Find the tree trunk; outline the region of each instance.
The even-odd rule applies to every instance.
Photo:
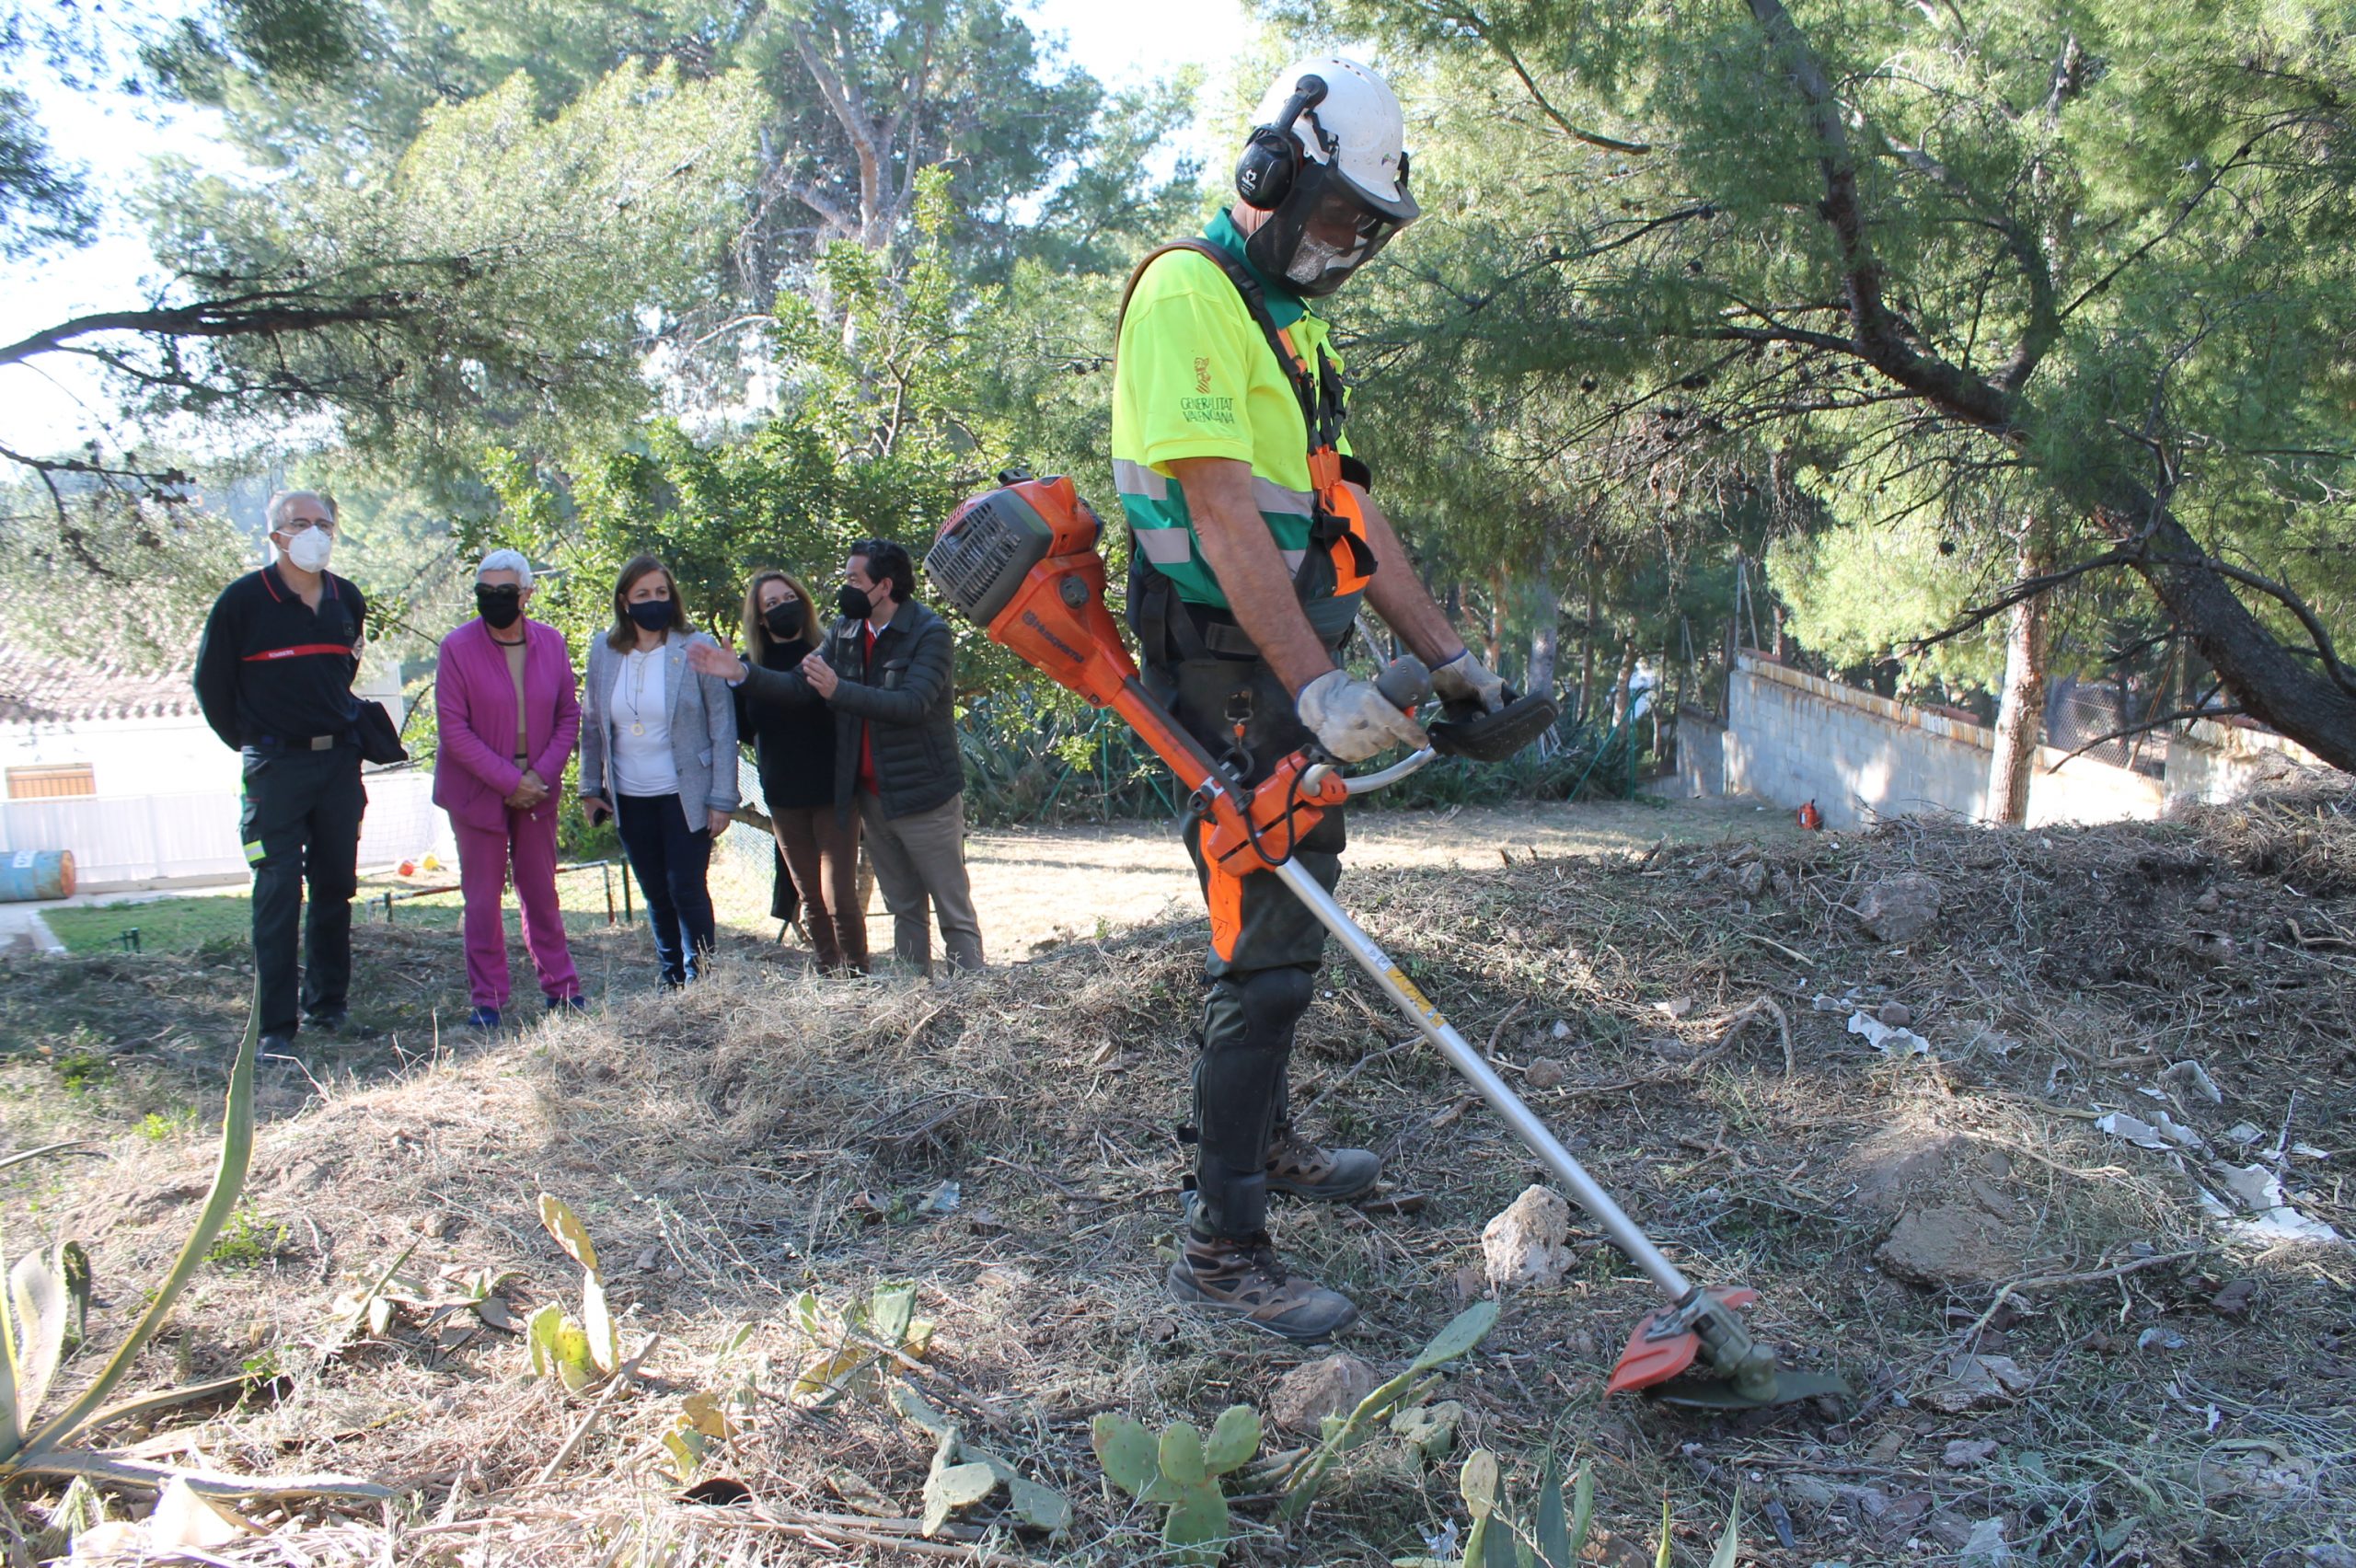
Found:
[[[1596,571],[1591,562],[1586,572],[1586,603],[1581,641],[1581,658],[1576,714],[1580,722],[1586,722],[1590,714],[1596,659],[1596,635],[1599,612],[1599,590]]]
[[[2140,485],[2123,481],[2090,514],[2100,531],[2119,546],[2140,542],[2142,549],[2129,563],[2185,628],[2196,651],[2248,716],[2302,744],[2327,764],[2356,772],[2356,694],[2341,683],[2347,673],[2325,670],[2299,659],[2258,621],[2221,574],[2206,564],[2206,555],[2189,532]]]
[[[2006,663],[1989,777],[1987,815],[1992,822],[2018,825],[2026,821],[2041,731],[2046,687],[2050,593],[2014,604],[2009,613]],[[2024,582],[2050,569],[2036,538],[2034,525],[2024,522],[2017,558],[2019,576]]]
[[[1491,605],[1484,629],[1484,662],[1492,671],[1499,670],[1503,651],[1511,582],[1505,568],[1499,565],[1491,573]]]
[[[1559,652],[1560,592],[1552,571],[1553,561],[1542,554],[1533,601],[1535,621],[1522,688],[1529,694],[1553,695]]]
[[[1611,712],[1612,724],[1615,728],[1624,723],[1630,703],[1630,685],[1637,661],[1637,651],[1634,640],[1633,636],[1624,639],[1619,670],[1614,682]]]

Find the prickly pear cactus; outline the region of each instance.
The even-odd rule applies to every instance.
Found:
[[[1173,1562],[1205,1568],[1221,1562],[1231,1531],[1228,1506],[1218,1478],[1244,1467],[1257,1451],[1262,1433],[1260,1416],[1250,1406],[1235,1405],[1221,1413],[1207,1438],[1190,1424],[1173,1424],[1157,1439],[1142,1425],[1124,1414],[1099,1414],[1091,1425],[1091,1443],[1109,1482],[1139,1501],[1167,1508],[1162,1537]]]

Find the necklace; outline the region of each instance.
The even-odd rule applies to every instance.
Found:
[[[626,667],[629,707],[631,717],[630,733],[634,736],[642,736],[646,733],[643,722],[643,689],[652,650],[634,650],[629,654]]]

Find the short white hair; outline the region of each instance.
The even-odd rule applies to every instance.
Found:
[[[267,504],[266,516],[270,532],[281,531],[286,524],[288,511],[297,500],[309,500],[315,502],[325,510],[331,522],[339,517],[337,506],[333,497],[325,492],[307,490],[294,490],[273,492]]]
[[[533,572],[527,559],[520,552],[512,548],[502,548],[491,551],[484,557],[478,568],[477,575],[478,581],[487,573],[501,571],[511,571],[516,573],[519,587],[531,588],[533,582]]]

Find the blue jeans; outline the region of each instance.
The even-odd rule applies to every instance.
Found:
[[[698,975],[715,943],[715,917],[707,881],[711,839],[708,827],[688,831],[679,795],[657,797],[617,796],[617,824],[624,851],[646,903],[664,984],[674,986]]]

